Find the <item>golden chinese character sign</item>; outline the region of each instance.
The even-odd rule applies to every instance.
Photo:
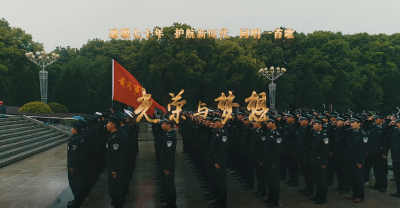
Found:
[[[203,117],[205,120],[208,114],[208,109],[207,107],[203,107],[201,106],[206,106],[206,104],[201,102],[200,100],[199,103],[197,113],[194,114],[194,116],[199,116],[199,115]]]
[[[254,121],[261,122],[266,121],[268,120],[267,113],[269,110],[266,105],[266,93],[262,92],[263,93],[258,94],[254,91],[253,90],[251,97],[245,99],[245,102],[248,102],[247,109],[248,110],[251,112],[249,116],[249,120],[251,121],[256,120]]]
[[[225,28],[221,28],[219,32],[216,28],[212,29],[202,29],[200,28],[196,30],[192,28],[189,28],[185,30],[181,28],[176,28],[174,34],[173,34],[176,39],[183,37],[190,39],[199,39],[212,38],[217,39],[218,35],[222,39],[229,38],[229,30]],[[126,39],[130,39],[133,34],[133,39],[140,39],[144,37],[140,34],[146,35],[144,38],[149,39],[152,35],[160,39],[164,36],[163,29],[157,28],[153,32],[148,28],[143,32],[135,27],[132,34],[129,28],[123,28],[119,31],[117,28],[109,29],[109,38],[114,39],[120,39],[118,38]],[[260,28],[248,29],[250,28],[241,28],[239,32],[239,38],[247,38],[252,37],[255,39],[260,39],[262,34],[271,34],[273,33],[276,40],[284,38],[289,39],[294,39],[294,35],[293,35],[295,31],[291,28],[283,29],[277,28],[272,32],[264,32],[262,33]]]
[[[186,104],[186,102],[185,100],[179,101],[182,97],[180,96],[183,94],[184,90],[183,88],[175,97],[173,93],[170,93],[170,95],[172,98],[172,103],[168,104],[168,111],[171,111],[171,106],[175,106],[175,110],[172,111],[172,115],[169,116],[169,120],[174,120],[178,125],[179,121],[180,113],[182,110],[182,106]],[[181,117],[185,119],[185,117],[183,116]]]
[[[221,93],[221,96],[214,101],[218,101],[218,108],[222,110],[223,111],[221,116],[222,116],[223,119],[222,122],[224,125],[228,120],[232,118],[232,108],[235,107],[239,107],[239,104],[235,103],[233,103],[233,99],[236,97],[231,93],[233,92],[229,91],[229,94],[227,98],[224,93]]]
[[[159,122],[159,119],[150,119],[146,113],[148,109],[149,109],[151,105],[152,107],[153,101],[149,99],[151,99],[151,94],[147,94],[145,88],[142,88],[142,97],[138,98],[138,102],[140,102],[141,103],[139,107],[135,110],[135,114],[139,114],[136,120],[139,123],[143,116],[145,117],[147,121],[155,123]]]

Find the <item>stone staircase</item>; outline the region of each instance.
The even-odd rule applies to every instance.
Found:
[[[50,126],[48,126],[39,121],[23,116],[11,116],[7,118],[0,118],[0,167],[2,167],[38,153],[68,141],[70,137],[69,133]]]

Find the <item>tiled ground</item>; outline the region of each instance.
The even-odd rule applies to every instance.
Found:
[[[0,207],[9,208],[36,207],[41,208],[47,207],[68,185],[66,166],[66,143],[58,146],[23,160],[7,166],[0,169]]]

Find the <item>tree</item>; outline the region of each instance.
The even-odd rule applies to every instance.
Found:
[[[307,69],[306,73],[305,74],[305,78],[302,82],[299,92],[297,95],[298,101],[298,105],[296,105],[300,108],[314,108],[318,109],[322,106],[324,97],[321,91],[320,86],[313,73],[311,69]]]
[[[341,112],[345,112],[348,108],[352,109],[354,108],[353,104],[350,99],[350,90],[347,77],[343,70],[339,70],[335,77],[335,79],[332,84],[332,88],[329,94],[329,102],[332,103],[333,109],[337,110]]]

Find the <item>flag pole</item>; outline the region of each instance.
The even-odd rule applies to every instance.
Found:
[[[114,59],[112,59],[112,105],[113,107],[113,103],[114,91]]]

